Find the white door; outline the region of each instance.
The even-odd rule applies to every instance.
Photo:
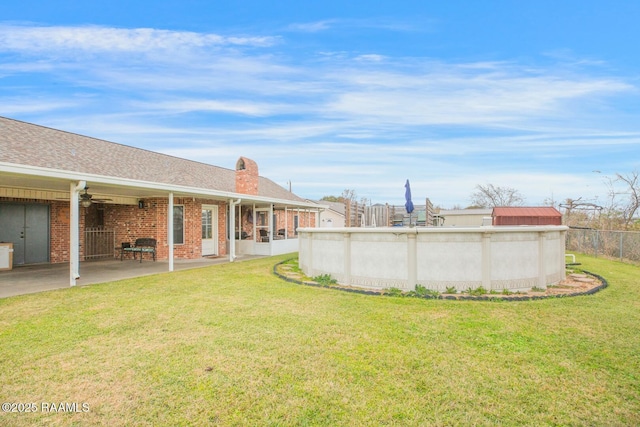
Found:
[[[218,221],[218,206],[212,205],[202,205],[202,256],[218,255],[218,229],[217,225]]]

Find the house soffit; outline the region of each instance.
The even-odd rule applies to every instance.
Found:
[[[166,198],[171,191],[177,197],[192,197],[213,200],[226,201],[230,199],[241,199],[244,204],[254,204],[267,206],[272,204],[277,208],[290,208],[313,209],[318,207],[311,203],[305,203],[266,197],[249,197],[243,194],[229,193],[222,192],[218,193],[205,189],[166,186],[160,183],[133,182],[125,184],[112,180],[107,177],[94,177],[79,175],[75,176],[69,172],[66,177],[58,176],[44,176],[36,174],[23,174],[4,171],[0,168],[0,189],[32,190],[59,193],[61,199],[66,199],[65,195],[69,194],[70,183],[85,180],[90,193],[97,199],[120,198],[130,198],[119,203],[134,204],[136,199],[149,198]]]

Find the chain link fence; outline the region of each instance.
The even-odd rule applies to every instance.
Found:
[[[614,231],[607,231],[591,229],[571,229],[567,232],[566,239],[566,250],[579,252],[598,257],[601,256],[608,258],[617,259],[623,262],[640,263],[640,232]]]

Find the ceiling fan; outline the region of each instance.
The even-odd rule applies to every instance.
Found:
[[[88,188],[90,187],[85,187],[84,192],[79,195],[80,201],[81,206],[86,207],[90,207],[92,203],[102,203],[107,201],[111,201],[113,199],[93,199],[93,195],[92,195],[88,193]]]
[[[84,193],[80,193],[79,196],[80,205],[84,207],[89,207],[94,203],[98,204],[110,201],[112,201],[112,199],[94,199],[92,194],[88,194],[88,190],[89,186],[84,188]],[[61,200],[68,200],[68,198],[63,198],[65,199],[58,199]]]

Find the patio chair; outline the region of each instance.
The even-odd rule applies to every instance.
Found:
[[[122,242],[121,245],[120,249],[119,247],[120,253],[120,257],[122,262],[124,254],[129,251],[125,250],[128,248],[131,248],[131,242]]]

